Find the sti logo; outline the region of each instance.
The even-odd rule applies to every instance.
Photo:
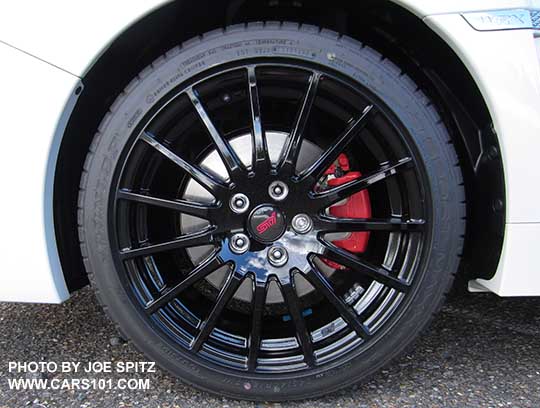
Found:
[[[256,229],[259,234],[263,234],[269,229],[277,223],[277,215],[275,211],[268,217],[268,218],[257,226]]]

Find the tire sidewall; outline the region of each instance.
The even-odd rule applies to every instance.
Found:
[[[166,369],[188,382],[206,390],[234,397],[263,400],[295,399],[315,396],[335,390],[370,375],[404,350],[427,324],[439,306],[458,266],[462,214],[459,208],[460,196],[453,152],[448,146],[448,134],[434,110],[428,108],[428,101],[418,90],[415,84],[390,62],[383,63],[381,55],[351,39],[314,27],[276,24],[240,26],[214,32],[174,49],[140,74],[113,105],[103,122],[92,146],[93,152],[86,168],[87,172],[83,180],[84,192],[81,196],[83,244],[87,267],[100,297],[112,319],[119,325],[121,330],[139,349]],[[424,165],[432,199],[433,217],[428,261],[424,267],[426,271],[394,325],[386,329],[385,335],[371,345],[368,353],[363,353],[339,367],[331,367],[308,374],[263,380],[260,376],[240,375],[199,365],[187,352],[176,349],[163,335],[157,333],[142,316],[141,309],[127,293],[116,269],[111,252],[111,237],[109,233],[109,202],[115,168],[126,147],[131,143],[133,132],[158,101],[186,81],[211,68],[240,60],[267,57],[282,57],[305,61],[336,70],[370,89],[392,110],[412,137]]]

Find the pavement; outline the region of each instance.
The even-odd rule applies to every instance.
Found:
[[[73,379],[83,375],[64,373],[9,373],[9,362],[47,361],[52,362],[107,362],[146,361],[133,346],[118,341],[114,328],[102,312],[91,291],[87,288],[76,294],[65,305],[40,305],[0,304],[0,408],[36,407],[142,407],[146,408],[199,407],[278,407],[327,408],[346,407],[364,408],[381,407],[389,408],[422,407],[503,407],[540,408],[540,298],[502,299],[490,294],[459,294],[452,297],[427,332],[410,351],[367,382],[320,399],[293,403],[272,404],[241,402],[212,396],[189,387],[160,370],[150,374],[130,374],[129,378],[149,380],[150,389],[126,391],[115,389],[107,390],[17,391],[9,389],[8,379]],[[116,373],[94,375],[114,382],[127,374]]]

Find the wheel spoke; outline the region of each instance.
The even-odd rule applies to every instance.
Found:
[[[315,72],[310,78],[308,88],[300,110],[299,111],[294,125],[283,154],[279,167],[282,169],[286,168],[292,173],[294,174],[305,130],[317,93],[321,74]]]
[[[201,120],[205,126],[213,141],[221,158],[226,166],[231,177],[241,169],[243,169],[243,165],[235,152],[231,147],[227,140],[225,140],[214,125],[203,105],[196,91],[192,88],[187,90],[187,94],[198,113]]]
[[[220,251],[216,250],[189,273],[186,278],[175,286],[164,291],[159,297],[146,306],[146,311],[149,314],[153,314],[194,284],[201,280],[222,266],[222,265],[217,264],[217,258]]]
[[[264,171],[270,171],[270,162],[266,138],[262,124],[260,101],[256,75],[256,71],[254,66],[250,66],[248,69],[248,77],[250,101],[251,110],[252,126],[253,153],[252,164],[253,173],[259,170]]]
[[[183,200],[169,200],[136,193],[125,190],[120,190],[117,195],[117,198],[128,201],[155,206],[157,207],[169,209],[201,218],[208,219],[211,212],[217,208],[216,206],[210,206]]]
[[[319,208],[326,208],[340,201],[349,197],[354,194],[366,189],[375,184],[396,175],[400,172],[404,170],[412,167],[413,162],[411,158],[407,157],[393,164],[384,165],[377,170],[366,175],[358,179],[342,185],[321,192],[313,193],[311,198],[315,199]]]
[[[361,260],[356,256],[328,242],[321,239],[321,243],[325,246],[326,250],[322,256],[346,267],[356,272],[367,276],[389,287],[401,292],[408,292],[410,285],[405,281],[399,278],[392,276],[388,270],[382,267],[378,267]]]
[[[301,181],[309,178],[319,180],[325,172],[338,158],[343,151],[367,124],[369,115],[375,112],[377,110],[372,105],[368,105],[362,113],[361,117],[350,122],[343,134],[338,138],[337,142],[333,143],[331,147],[321,155],[322,156],[298,177]]]
[[[339,296],[335,292],[331,284],[328,280],[319,270],[313,261],[312,257],[310,257],[310,261],[311,269],[304,275],[309,282],[327,299],[338,312],[348,325],[362,338],[368,338],[370,334],[368,329],[361,321],[355,310],[349,305]]]
[[[217,297],[216,302],[209,315],[201,324],[199,333],[192,342],[191,349],[194,351],[199,351],[204,343],[208,338],[216,326],[221,316],[223,311],[244,279],[242,276],[238,274],[233,269],[226,280]]]
[[[261,338],[263,315],[266,299],[268,286],[265,284],[257,284],[256,279],[254,275],[253,282],[252,318],[249,342],[248,369],[250,371],[255,371],[257,364],[257,360],[261,342]]]
[[[296,336],[304,355],[304,361],[310,367],[315,365],[315,358],[313,350],[313,346],[311,336],[307,328],[303,315],[300,302],[293,283],[292,276],[288,281],[280,283],[280,287],[296,330]]]
[[[221,196],[228,192],[230,188],[216,180],[211,176],[196,166],[192,165],[181,158],[155,139],[154,136],[147,132],[146,132],[141,135],[141,139],[174,163],[186,172],[199,183],[209,190],[214,196]]]
[[[425,227],[425,220],[404,220],[400,218],[378,219],[360,219],[338,218],[325,215],[321,215],[315,222],[316,224],[316,228],[326,233],[341,232],[355,232],[376,231],[397,232],[401,231],[406,232],[416,232],[423,231]]]
[[[120,259],[125,260],[143,256],[147,256],[176,249],[193,247],[211,244],[213,243],[213,234],[216,229],[213,225],[201,231],[184,235],[173,240],[157,244],[149,245],[134,249],[127,249],[120,252]]]

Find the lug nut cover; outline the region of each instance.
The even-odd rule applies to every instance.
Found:
[[[247,196],[241,193],[238,193],[233,196],[230,201],[230,207],[232,211],[238,214],[240,214],[244,213],[249,209],[250,203],[250,202]]]
[[[249,250],[250,246],[250,242],[248,237],[244,234],[239,233],[232,236],[230,242],[230,247],[231,251],[237,254],[243,254],[247,252]]]
[[[280,267],[284,265],[288,262],[288,254],[285,248],[277,246],[272,246],[268,251],[268,259],[271,264],[275,267]]]
[[[268,191],[270,197],[276,201],[282,201],[288,196],[289,190],[288,186],[283,182],[279,181],[274,181],[274,182],[270,184]]]
[[[294,231],[300,234],[305,234],[309,232],[310,232],[313,227],[313,222],[311,218],[307,215],[305,214],[297,214],[293,219],[291,224]]]

